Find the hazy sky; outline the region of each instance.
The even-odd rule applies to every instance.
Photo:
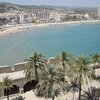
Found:
[[[59,6],[57,5],[64,6],[94,6],[92,7],[99,6],[100,4],[100,0],[0,0],[0,2],[8,2],[16,4],[22,4],[35,5],[56,5]]]

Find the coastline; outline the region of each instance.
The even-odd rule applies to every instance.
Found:
[[[77,24],[81,24],[94,23],[100,23],[100,20],[86,20],[82,21],[72,21],[64,22],[50,23],[38,23],[40,24],[36,23],[32,23],[24,24],[10,25],[1,26],[0,35],[0,37],[6,35],[13,34],[19,32],[28,30],[32,29],[45,27],[55,25],[68,25]]]

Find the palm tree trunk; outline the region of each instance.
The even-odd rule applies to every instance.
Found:
[[[79,87],[79,100],[81,100],[81,84]]]
[[[93,68],[95,71],[96,63],[95,61]]]
[[[74,100],[74,91],[73,93],[73,100]]]
[[[62,66],[63,64],[63,69],[64,77],[65,79],[65,64],[63,60]]]
[[[53,95],[52,100],[54,100],[54,96]]]
[[[81,76],[80,74],[79,83],[79,100],[81,100]]]
[[[9,95],[7,95],[7,100],[9,100]]]
[[[37,70],[37,66],[35,66],[35,76],[37,82],[38,80],[38,75]]]

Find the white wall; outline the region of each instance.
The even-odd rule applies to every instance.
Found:
[[[98,8],[98,15],[100,18],[100,5]]]

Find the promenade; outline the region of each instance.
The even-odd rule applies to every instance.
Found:
[[[36,97],[32,89],[31,91],[29,91],[25,93],[20,93],[22,94],[18,93],[10,96],[10,100],[16,100],[16,96],[17,98],[20,94],[22,97],[23,98],[25,99],[23,100],[33,100],[34,97],[34,100],[46,100],[48,99],[40,98]],[[16,71],[18,72],[14,71],[16,72],[4,73],[0,74],[0,82],[2,82],[3,77],[4,77],[8,76],[14,80],[18,79],[16,80],[20,79],[25,78],[24,70],[19,70],[21,71]],[[83,84],[82,87],[85,91],[86,90],[90,87],[93,87],[100,88],[100,83],[98,81],[92,80],[94,81],[91,81],[87,84]],[[72,93],[68,93],[64,95],[61,95],[55,98],[55,100],[73,100],[72,95]],[[21,87],[21,90],[25,84],[26,83],[28,82],[24,80],[23,82],[21,79],[22,83],[19,83],[19,81],[16,81],[15,84],[19,86],[19,85],[23,85],[19,87]],[[100,76],[100,68],[95,70],[96,76]],[[75,100],[77,100],[78,94],[78,92],[76,92],[75,95]],[[14,64],[18,66],[17,67],[21,65],[21,64],[25,64],[24,63],[20,63],[18,64]],[[0,100],[6,100],[6,96],[1,99]],[[48,100],[50,100],[49,98]]]

